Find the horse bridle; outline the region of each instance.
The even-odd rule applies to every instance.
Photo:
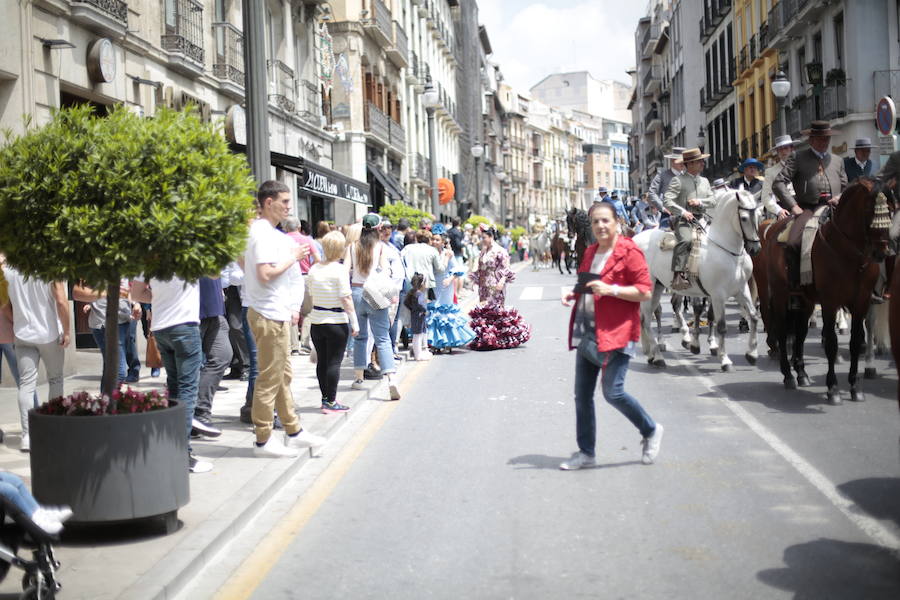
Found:
[[[737,210],[739,218],[739,227],[742,239],[741,249],[737,253],[725,247],[708,235],[707,239],[718,247],[727,252],[733,256],[738,257],[746,252],[746,244],[749,242],[759,242],[758,232],[754,231],[755,235],[754,238],[748,238],[745,233],[744,228],[740,223],[740,218],[743,213],[745,213],[749,216],[756,211],[756,207],[752,208],[746,208],[741,205],[739,194],[735,190],[735,200],[737,204]]]

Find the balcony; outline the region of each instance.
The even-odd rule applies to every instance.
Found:
[[[759,35],[755,34],[750,38],[748,46],[749,47],[748,62],[748,66],[752,64],[759,56],[757,52],[758,36]]]
[[[645,166],[647,170],[650,170],[651,166],[655,164],[657,166],[662,164],[662,153],[658,148],[654,147],[649,152],[645,154]]]
[[[660,128],[662,124],[660,119],[658,110],[655,108],[653,108],[645,115],[644,122],[645,133],[650,134],[656,129]]]
[[[428,187],[430,179],[428,162],[424,156],[420,153],[416,153],[410,156],[411,163],[410,166],[410,177],[421,183],[422,186]]]
[[[127,31],[128,6],[126,2],[121,0],[72,0],[71,5],[71,20],[76,22],[102,35],[113,37],[124,37]]]
[[[534,179],[532,182],[532,187],[535,189],[543,189],[543,183],[542,179]]]
[[[212,23],[216,46],[214,61],[212,67],[214,76],[219,80],[223,90],[230,96],[236,99],[243,99],[245,84],[243,54],[243,35],[235,26],[228,23]]]
[[[409,65],[408,50],[408,41],[407,36],[404,30],[397,21],[393,21],[393,45],[387,49],[386,53],[389,59],[399,68],[404,68]]]
[[[650,26],[645,32],[641,42],[642,56],[646,58],[651,56],[658,40],[660,32],[659,23]]]
[[[391,46],[393,41],[391,12],[381,0],[369,0],[368,5],[368,18],[362,22],[364,28],[382,47],[387,48]]]
[[[404,128],[398,123],[392,119],[389,119],[389,143],[391,148],[395,150],[400,156],[405,155],[406,151],[406,137]]]
[[[189,76],[199,76],[204,74],[204,58],[202,20],[203,5],[197,0],[173,0],[165,14],[164,33],[161,37],[161,45],[168,55],[170,67]]]
[[[648,69],[642,80],[643,96],[651,96],[660,89],[661,70],[658,66],[654,65]]]
[[[390,144],[390,118],[374,104],[369,101],[366,106],[365,119],[365,131],[375,137],[376,140],[387,146]]]
[[[748,60],[749,51],[747,46],[744,46],[740,51],[738,56],[737,75],[739,77],[743,76],[743,74],[749,67],[750,63]]]
[[[813,117],[814,103],[810,97],[802,96],[795,99],[790,109],[787,110],[787,127],[788,131],[793,138],[799,138],[803,129],[808,126]]]
[[[834,120],[848,115],[847,100],[847,90],[845,85],[829,85],[824,88],[822,96],[823,100],[823,118],[827,120]]]
[[[270,76],[275,84],[276,94],[269,94],[268,99],[286,113],[294,113],[296,109],[296,89],[294,75],[294,71],[280,60],[269,60],[267,64],[270,72]]]
[[[768,47],[769,41],[769,25],[767,21],[761,25],[758,35],[758,45],[757,50],[760,55],[762,55]]]
[[[299,116],[303,119],[315,126],[320,127],[323,125],[322,114],[322,107],[320,99],[318,85],[309,81],[303,80],[300,84],[299,89],[300,93],[299,104]]]
[[[531,151],[531,155],[532,161],[538,163],[542,163],[544,158],[542,148],[532,147]]]
[[[512,180],[516,182],[522,182],[527,181],[527,173],[523,170],[515,169],[510,170]]]
[[[806,35],[810,23],[815,23],[831,3],[826,0],[781,0],[769,11],[769,46],[784,49],[793,37]]]

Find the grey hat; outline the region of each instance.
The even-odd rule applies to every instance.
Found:
[[[866,137],[857,138],[854,145],[851,149],[870,149],[874,147],[870,138]]]
[[[773,150],[777,150],[779,148],[790,145],[796,145],[796,142],[792,139],[790,135],[784,135],[782,136],[777,136],[774,141]]]
[[[669,154],[664,155],[664,158],[680,161],[682,160],[682,155],[685,149],[684,147],[673,147]]]
[[[713,181],[712,186],[714,188],[718,188],[727,187],[727,182],[722,178],[718,178]]]

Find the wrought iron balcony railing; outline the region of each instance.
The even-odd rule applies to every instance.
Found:
[[[212,26],[216,42],[216,49],[215,60],[213,64],[213,74],[217,79],[230,81],[242,87],[245,85],[243,54],[243,33],[230,23],[214,23]]]

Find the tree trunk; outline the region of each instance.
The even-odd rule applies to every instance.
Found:
[[[119,357],[118,322],[118,311],[120,282],[120,278],[116,278],[107,285],[107,300],[105,324],[105,347],[101,385],[101,393],[110,397],[118,387]]]

